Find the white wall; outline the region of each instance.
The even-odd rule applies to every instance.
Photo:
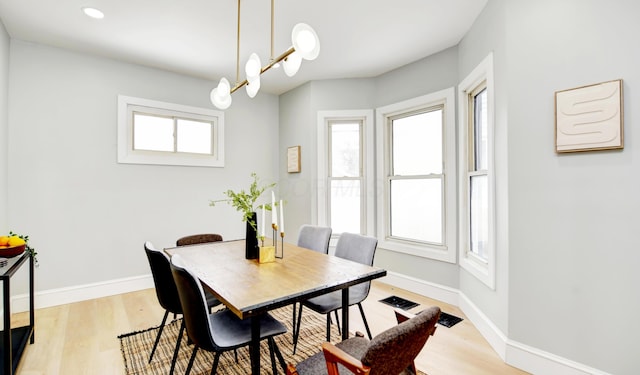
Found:
[[[8,95],[9,61],[9,53],[10,39],[2,23],[0,21],[0,233],[5,234],[10,230],[7,221],[8,215],[7,211],[8,205],[7,173],[8,167],[8,152],[7,150],[9,142],[7,135],[8,133]]]
[[[630,0],[605,1],[601,0],[505,1],[507,46],[509,182],[509,338],[613,374],[640,374],[640,358],[637,354],[637,340],[640,335],[640,326],[634,323],[640,315],[640,300],[638,296],[640,254],[637,241],[640,181],[639,129],[634,115],[640,104],[635,96],[635,88],[640,86],[640,51],[638,46],[640,3]],[[624,80],[624,150],[557,155],[554,151],[554,92],[620,78]]]
[[[251,172],[256,171],[265,182],[278,181],[277,159],[267,145],[278,146],[278,97],[262,93],[252,100],[236,94],[232,107],[225,112],[226,168],[129,165],[116,163],[117,94],[210,108],[209,91],[215,83],[45,46],[12,40],[10,53],[9,152],[8,194],[9,198],[9,225],[12,230],[29,235],[40,262],[36,277],[36,290],[63,288],[149,274],[148,264],[143,252],[143,242],[149,240],[159,247],[172,246],[181,235],[203,232],[218,232],[228,239],[244,238],[244,227],[240,214],[226,204],[209,208],[209,200],[225,198],[223,190],[249,187]]]

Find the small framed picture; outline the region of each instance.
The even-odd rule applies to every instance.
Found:
[[[287,154],[287,171],[290,173],[299,173],[301,170],[301,165],[300,161],[301,157],[301,146],[294,146],[288,147]]]
[[[610,81],[571,89],[555,92],[555,144],[557,153],[618,149],[623,149],[623,88],[622,79]]]

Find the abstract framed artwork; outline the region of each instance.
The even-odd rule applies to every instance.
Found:
[[[575,152],[601,150],[623,149],[623,84],[621,79],[555,92],[555,144],[557,153]]]
[[[301,146],[291,146],[293,147],[288,147],[287,152],[287,171],[290,173],[299,173],[301,170],[301,165],[300,161],[301,153]]]

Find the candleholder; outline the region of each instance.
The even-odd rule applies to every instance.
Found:
[[[284,258],[284,240],[285,234],[284,232],[280,232],[281,242],[280,240],[281,244],[280,249],[281,247],[280,255],[278,255],[277,248],[277,243],[276,245],[276,249],[275,258],[282,259]]]

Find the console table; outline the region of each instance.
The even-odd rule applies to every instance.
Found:
[[[15,373],[20,359],[28,341],[33,345],[34,341],[34,259],[25,251],[24,253],[15,257],[7,259],[7,264],[0,268],[0,278],[3,284],[3,331],[0,332],[2,339],[0,343],[0,361],[2,374],[11,375]],[[12,328],[11,323],[10,294],[10,278],[29,260],[29,325]]]

